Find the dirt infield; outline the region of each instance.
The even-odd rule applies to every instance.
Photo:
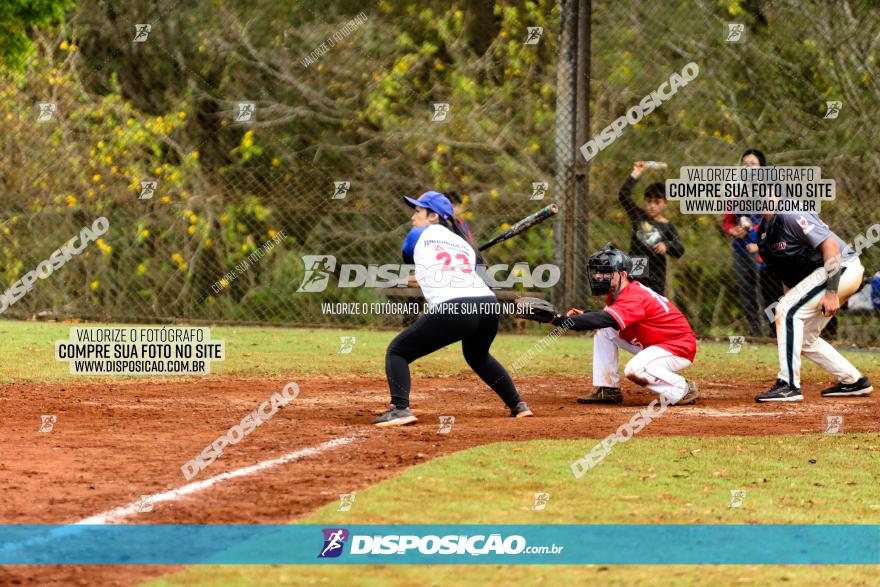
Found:
[[[388,401],[384,378],[290,377],[301,386],[300,396],[189,482],[179,468],[282,387],[289,380],[213,378],[194,380],[0,386],[0,496],[2,523],[73,523],[88,520],[133,523],[283,523],[338,499],[338,494],[360,490],[436,456],[487,443],[514,440],[596,438],[607,436],[654,396],[627,384],[623,406],[581,406],[573,398],[589,389],[589,378],[538,377],[517,379],[519,387],[538,417],[529,419],[510,419],[497,397],[473,376],[416,379],[411,403],[420,423],[402,428],[378,430],[368,424]],[[880,431],[880,401],[875,397],[831,400],[819,398],[819,385],[806,385],[804,404],[757,405],[752,398],[759,391],[753,384],[701,383],[702,400],[695,406],[675,407],[642,431],[641,435],[736,435],[816,433],[824,431],[826,415],[844,415],[845,432]],[[0,584],[90,584],[129,585],[176,570],[172,567],[0,567]],[[235,470],[238,476],[183,495],[167,492]],[[143,495],[164,495],[149,512],[127,507]],[[453,434],[437,435],[440,415],[456,416]],[[52,432],[39,432],[42,414],[57,416]],[[252,471],[239,470],[287,455],[288,461]]]

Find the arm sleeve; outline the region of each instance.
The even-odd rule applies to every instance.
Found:
[[[582,314],[570,317],[560,316],[554,319],[552,323],[556,326],[562,326],[568,324],[569,329],[577,331],[591,330],[609,327],[618,328],[617,323],[611,315],[605,312],[586,312]]]
[[[638,181],[630,175],[621,187],[617,198],[629,217],[633,221],[640,221],[648,219],[645,212],[636,205],[632,197],[632,189]]]
[[[415,246],[417,245],[419,238],[426,227],[413,227],[407,235],[404,241],[402,251],[404,263],[409,264],[414,264],[414,257]]]
[[[678,232],[674,225],[671,222],[665,226],[667,234],[666,235],[667,253],[675,258],[681,258],[685,251],[685,249]]]

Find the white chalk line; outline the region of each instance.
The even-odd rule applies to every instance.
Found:
[[[97,525],[108,524],[142,512],[143,503],[154,504],[163,502],[174,501],[184,496],[199,492],[231,479],[247,476],[283,464],[319,454],[325,451],[355,442],[355,437],[342,437],[325,442],[317,446],[298,450],[276,458],[267,460],[245,467],[216,475],[201,481],[193,482],[173,490],[146,496],[133,503],[91,516],[75,523],[75,525]]]
[[[682,411],[676,415],[687,416],[692,416],[696,415],[700,416],[717,417],[763,417],[790,416],[794,414],[790,412],[728,412],[706,409],[701,410],[691,410],[686,413]]]
[[[354,442],[356,437],[344,437],[331,440],[316,446],[298,450],[276,458],[263,461],[253,465],[217,475],[201,481],[190,483],[176,489],[144,497],[137,501],[84,519],[77,522],[50,530],[48,535],[36,537],[17,543],[0,544],[0,552],[13,552],[21,548],[47,543],[59,538],[76,534],[83,531],[75,526],[110,524],[135,514],[143,513],[141,509],[144,502],[151,504],[176,500],[183,496],[201,491],[228,480],[253,474],[275,466],[315,455]]]

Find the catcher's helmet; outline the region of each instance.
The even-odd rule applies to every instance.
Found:
[[[621,250],[616,249],[609,241],[602,250],[590,256],[588,260],[588,278],[592,295],[604,295],[609,293],[612,275],[616,272],[625,272],[630,275],[634,266],[631,258]]]

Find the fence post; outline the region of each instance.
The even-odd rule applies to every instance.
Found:
[[[557,72],[557,94],[555,146],[556,164],[554,184],[555,200],[559,208],[554,224],[554,262],[561,270],[561,278],[553,290],[552,301],[560,309],[570,308],[573,301],[574,268],[573,257],[574,252],[572,227],[574,219],[574,157],[575,95],[576,85],[575,72],[576,54],[577,0],[561,0],[559,52]]]
[[[578,163],[580,156],[579,147],[588,140],[589,126],[590,34],[591,0],[562,0],[557,81],[556,136],[555,142],[556,160],[555,186],[556,200],[560,210],[554,223],[554,261],[562,270],[561,280],[554,289],[552,299],[559,309],[583,304],[586,293],[586,273],[584,265],[587,253],[588,224],[587,219],[588,165]]]
[[[588,293],[587,282],[586,260],[590,253],[588,249],[589,220],[588,215],[589,180],[589,164],[578,149],[589,140],[590,126],[591,27],[591,0],[579,0],[578,15],[578,35],[576,49],[577,74],[576,79],[575,142],[573,152],[574,162],[574,252],[572,273],[574,281],[573,290],[574,300],[581,308]]]

